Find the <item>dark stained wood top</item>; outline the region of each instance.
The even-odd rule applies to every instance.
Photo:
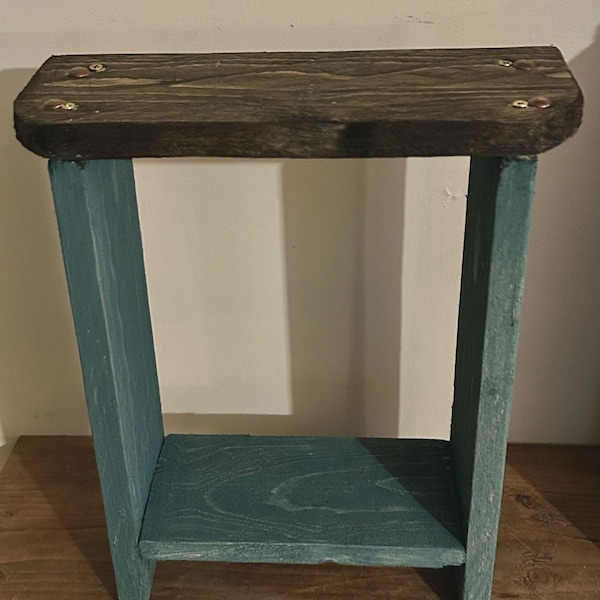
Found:
[[[551,47],[523,47],[496,49],[458,49],[280,53],[102,55],[50,57],[15,101],[16,137],[31,151],[46,157],[68,159],[187,156],[332,158],[455,155],[523,155],[540,153],[559,144],[579,128],[582,110],[582,94],[557,48]],[[515,108],[513,101],[547,98],[551,106]],[[91,71],[86,67],[100,63],[104,70]]]
[[[0,477],[0,600],[116,600],[116,592],[91,438],[57,437],[21,437]],[[509,446],[493,599],[524,600],[597,600],[600,584],[600,447],[530,446]],[[334,565],[284,565],[180,562],[159,562],[151,600],[223,600],[269,600],[457,600],[455,576],[451,568],[438,570]]]

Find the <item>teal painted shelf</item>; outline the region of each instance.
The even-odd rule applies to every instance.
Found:
[[[355,565],[405,566],[437,568],[465,563],[465,551],[449,443],[437,440],[416,440],[309,437],[270,437],[239,435],[171,435],[166,438],[153,480],[140,538],[140,550],[145,559],[289,563],[314,563],[331,562]]]

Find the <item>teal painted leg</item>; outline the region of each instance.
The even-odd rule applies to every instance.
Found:
[[[138,540],[152,477],[163,441],[163,430],[138,218],[132,162],[128,160],[77,162],[50,161],[50,173],[84,378],[86,395],[103,495],[116,581],[120,600],[145,600],[149,598],[155,563],[140,558]]]
[[[523,289],[528,234],[536,168],[536,157],[519,159],[473,158],[471,164],[463,261],[451,444],[466,535],[466,562],[464,567],[463,600],[488,600],[491,595],[514,373],[520,311]]]

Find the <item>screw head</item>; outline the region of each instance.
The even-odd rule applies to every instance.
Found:
[[[512,107],[517,108],[527,108],[529,105],[529,101],[520,99],[513,102],[512,103]]]
[[[513,61],[512,61],[505,59],[500,59],[502,60],[498,60],[497,63],[499,66],[508,67],[509,67],[513,65]]]
[[[512,66],[517,69],[520,70],[528,71],[533,69],[537,66],[535,62],[531,60],[527,59],[519,59],[514,62]]]
[[[101,72],[106,70],[106,67],[101,63],[93,63],[88,66],[90,71],[97,72]]]
[[[72,68],[68,71],[68,75],[69,77],[78,78],[82,78],[86,77],[90,75],[90,71],[87,67],[81,66],[77,66]]]
[[[539,97],[534,97],[529,100],[529,105],[536,108],[542,109],[549,108],[552,104],[550,100],[546,97],[538,96]]]

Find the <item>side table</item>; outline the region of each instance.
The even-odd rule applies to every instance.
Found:
[[[192,560],[405,566],[431,568],[460,566],[462,599],[489,600],[491,593],[527,243],[537,155],[574,134],[581,120],[582,96],[559,51],[551,46],[490,49],[393,50],[348,52],[55,56],[46,61],[14,103],[17,138],[30,150],[50,160],[50,173],[120,600],[148,599],[156,560]],[[354,158],[471,155],[460,303],[451,440],[197,435],[164,435],[140,235],[132,159],[137,157]]]

